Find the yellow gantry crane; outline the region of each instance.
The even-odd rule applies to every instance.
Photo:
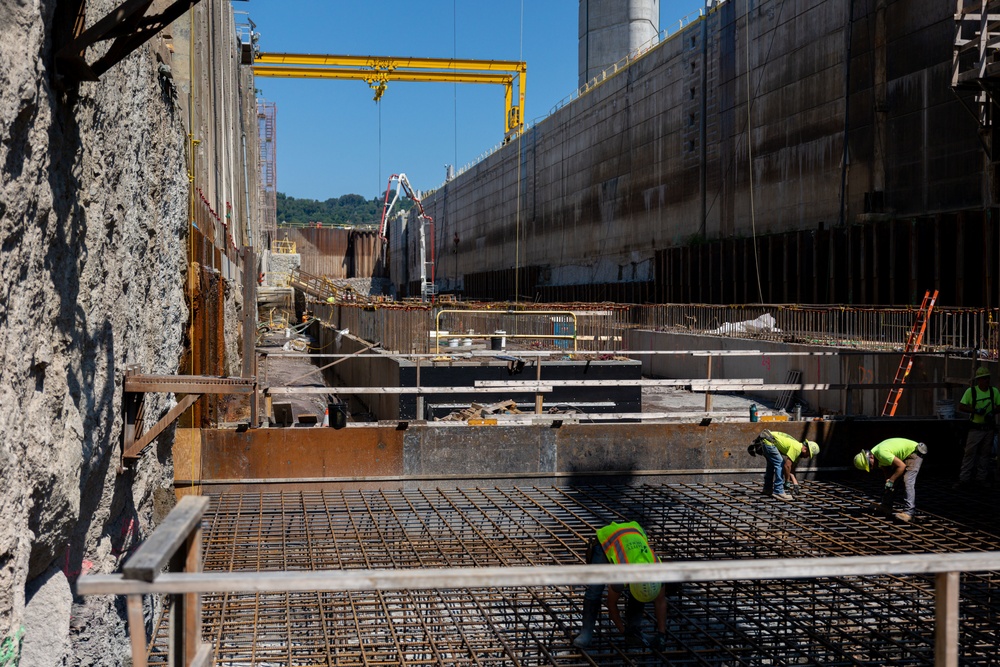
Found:
[[[475,83],[504,85],[505,89],[505,138],[518,135],[523,129],[526,63],[517,61],[493,61],[435,58],[261,53],[255,59],[253,70],[256,77],[349,79],[365,81],[375,92],[375,102],[380,99],[390,81]],[[515,105],[515,87],[517,101]]]

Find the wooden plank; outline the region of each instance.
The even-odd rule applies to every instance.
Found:
[[[428,387],[275,387],[267,388],[266,392],[273,395],[309,394],[416,394],[420,395],[437,394],[478,393],[509,393],[516,390],[521,393],[552,393],[552,386],[547,382],[543,385],[530,384],[519,387],[510,385],[499,387],[474,387],[470,386]]]
[[[190,662],[198,652],[201,646],[202,632],[202,613],[201,598],[199,594],[185,594],[184,599],[184,655]],[[185,556],[184,569],[186,573],[202,571],[202,559],[201,561],[203,531],[199,521],[194,527],[184,545],[186,552]]]
[[[202,643],[188,667],[210,667],[214,662],[214,656],[211,644],[206,643]]]
[[[822,558],[798,558],[701,561],[675,561],[637,565],[583,565],[462,568],[421,568],[382,570],[356,570],[229,572],[205,572],[193,574],[164,573],[151,582],[127,579],[122,575],[86,575],[78,578],[77,589],[81,595],[114,594],[339,591],[458,589],[497,587],[600,584],[611,580],[622,583],[646,581],[679,582],[785,579],[880,575],[928,574],[942,572],[976,572],[1000,570],[1000,551],[984,552],[928,553]]]
[[[127,600],[127,609],[128,629],[131,647],[133,667],[147,667],[147,653],[145,623],[142,605],[142,595],[128,595]]]
[[[209,504],[209,498],[202,496],[184,496],[165,519],[124,565],[122,577],[126,579],[152,582],[170,558],[181,546],[192,532],[199,527],[201,519]]]
[[[935,579],[935,667],[958,667],[959,627],[959,607],[960,575],[958,571],[938,572]]]
[[[757,385],[763,385],[763,378],[740,378],[736,379],[617,379],[595,380],[551,379],[537,381],[537,386],[533,381],[491,380],[475,380],[475,388],[495,387],[546,386],[558,387],[573,386],[599,386],[622,387],[630,386],[645,387],[659,387],[666,386],[683,387],[696,383],[715,387],[724,388],[731,386],[738,387]]]

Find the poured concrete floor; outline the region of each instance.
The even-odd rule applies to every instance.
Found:
[[[996,492],[956,492],[922,482],[917,506],[925,510],[913,524],[898,523],[870,514],[876,488],[805,481],[803,495],[790,504],[763,496],[758,485],[737,483],[559,487],[465,488],[216,495],[205,519],[205,569],[210,570],[251,570],[577,564],[594,528],[613,520],[637,520],[645,526],[659,555],[666,560],[801,557],[991,550],[1000,548],[996,524]],[[571,645],[581,618],[582,588],[568,587],[379,592],[214,595],[204,598],[205,639],[215,644],[215,665],[933,665],[933,577],[877,576],[785,581],[688,583],[669,603],[668,646],[664,653],[626,647],[603,614],[593,647],[585,653]],[[1000,621],[1000,573],[963,574],[961,594],[961,665],[996,665]],[[149,664],[165,664],[166,626],[161,621]]]

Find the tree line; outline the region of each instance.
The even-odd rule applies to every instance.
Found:
[[[306,225],[318,222],[325,226],[353,226],[378,225],[381,219],[384,200],[384,194],[378,198],[368,199],[356,194],[348,194],[322,201],[312,199],[291,197],[279,192],[277,196],[277,220],[279,225]],[[394,212],[398,210],[408,211],[415,204],[411,199],[401,197],[394,208]]]

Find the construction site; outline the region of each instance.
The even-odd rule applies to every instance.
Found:
[[[715,0],[669,27],[659,26],[659,1],[579,0],[579,87],[546,116],[528,123],[530,63],[396,54],[332,55],[263,51],[253,4],[223,0],[46,0],[4,8],[0,23],[0,447],[6,521],[0,529],[0,667],[103,666],[484,665],[1000,665],[1000,480],[992,385],[1000,384],[1000,208],[993,148],[1000,0]],[[353,226],[281,226],[277,213],[280,102],[261,98],[255,81],[269,77],[364,80],[378,99],[393,82],[487,83],[504,89],[504,124],[496,146],[434,188],[416,189],[401,168],[387,180],[380,218]],[[636,560],[602,530],[634,523],[652,557]]]

